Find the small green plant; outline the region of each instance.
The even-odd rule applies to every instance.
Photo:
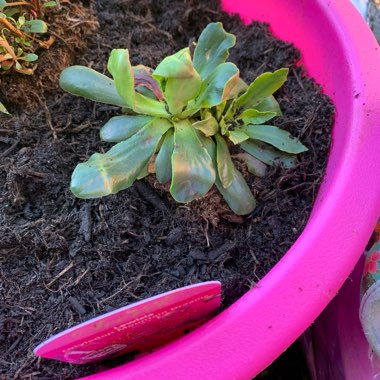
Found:
[[[20,73],[29,75],[33,74],[36,67],[35,62],[39,57],[34,53],[38,47],[48,48],[54,41],[54,37],[50,37],[47,41],[38,37],[48,31],[48,25],[40,19],[43,15],[44,8],[52,7],[57,5],[57,1],[28,0],[30,1],[12,1],[0,0],[0,24],[2,28],[0,34],[0,73],[5,73],[12,69]]]
[[[104,154],[94,153],[87,162],[78,164],[72,175],[71,190],[78,198],[95,198],[115,193],[131,186],[135,180],[147,176],[151,167],[160,183],[171,182],[170,193],[177,202],[186,203],[205,195],[215,184],[232,210],[241,216],[250,213],[255,207],[255,200],[248,185],[234,164],[233,158],[244,161],[249,171],[257,175],[264,175],[266,166],[279,162],[288,167],[295,164],[294,155],[308,149],[286,131],[265,123],[281,113],[280,107],[272,94],[284,84],[289,70],[284,68],[271,73],[264,73],[248,86],[239,76],[239,71],[235,64],[226,61],[229,49],[235,45],[235,36],[225,32],[221,23],[211,23],[204,30],[199,38],[192,59],[189,48],[185,48],[173,55],[167,57],[153,70],[142,65],[131,66],[128,49],[113,49],[108,62],[108,69],[114,79],[82,66],[73,66],[65,69],[60,76],[60,86],[68,92],[99,102],[121,106],[125,115],[112,117],[100,130],[101,140],[118,143]],[[231,158],[230,149],[234,145],[239,145],[242,151]]]

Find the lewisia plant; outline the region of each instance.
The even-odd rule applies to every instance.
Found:
[[[278,162],[289,168],[296,163],[294,155],[308,149],[287,132],[265,123],[282,113],[273,95],[286,81],[288,69],[284,68],[259,75],[249,86],[240,78],[238,66],[226,60],[236,40],[235,36],[226,32],[221,23],[211,23],[202,31],[192,57],[189,48],[185,48],[174,54],[163,59],[155,70],[142,65],[131,66],[128,49],[114,49],[107,64],[113,79],[86,67],[74,66],[65,69],[61,74],[60,85],[66,91],[95,101],[122,107],[123,115],[113,117],[100,129],[100,136],[103,141],[117,143],[105,154],[94,153],[86,162],[78,164],[72,175],[71,190],[78,198],[95,198],[116,193],[131,186],[136,181],[154,172],[159,183],[170,183],[170,193],[177,202],[186,203],[203,196],[215,185],[229,206],[236,214],[243,215],[250,213],[255,207],[256,202],[248,185],[233,163],[235,159],[245,163],[248,171],[260,177],[265,174],[266,165],[273,165]],[[239,146],[238,153],[231,156],[230,147]]]

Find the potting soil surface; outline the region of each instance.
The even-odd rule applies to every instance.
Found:
[[[75,366],[37,358],[32,353],[33,348],[52,334],[97,315],[162,292],[202,281],[219,280],[223,283],[223,305],[228,306],[257,283],[276,263],[300,235],[307,221],[324,174],[330,142],[334,108],[328,99],[298,63],[301,54],[291,44],[273,38],[267,24],[253,23],[246,27],[236,15],[232,17],[221,11],[220,5],[214,1],[98,0],[81,2],[90,13],[77,15],[74,24],[83,28],[69,38],[63,34],[50,50],[54,57],[44,64],[42,52],[38,69],[33,77],[1,77],[0,99],[5,103],[14,116],[1,119],[0,134],[0,379],[69,379],[94,373],[115,364]],[[298,156],[295,168],[272,167],[264,179],[249,177],[249,183],[257,200],[257,207],[252,214],[242,217],[233,215],[215,190],[203,199],[185,205],[176,203],[153,179],[136,182],[131,188],[109,197],[87,201],[76,199],[69,190],[70,177],[75,166],[95,152],[104,152],[111,146],[99,140],[99,129],[112,116],[120,114],[120,108],[87,101],[59,90],[56,78],[62,67],[73,63],[89,66],[105,73],[107,60],[112,48],[129,48],[132,64],[140,63],[154,68],[164,57],[192,44],[207,24],[213,21],[222,21],[225,29],[237,36],[237,44],[230,52],[229,60],[237,64],[244,79],[249,83],[259,74],[285,67],[290,68],[288,80],[276,95],[284,114],[272,123],[297,136],[310,150]],[[59,54],[66,49],[70,52],[63,60]],[[56,66],[58,71],[45,73]]]

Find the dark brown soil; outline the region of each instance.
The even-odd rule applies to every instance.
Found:
[[[109,146],[99,141],[98,130],[108,118],[121,112],[117,108],[80,99],[58,90],[42,96],[43,104],[35,112],[21,112],[15,104],[12,109],[20,112],[9,119],[2,119],[0,129],[0,300],[0,378],[8,379],[68,379],[95,372],[101,368],[97,365],[80,367],[38,359],[31,353],[34,347],[49,336],[89,318],[164,291],[207,280],[220,280],[223,284],[224,306],[231,304],[266,274],[296,240],[307,222],[318,187],[322,180],[330,142],[330,128],[333,122],[334,109],[327,97],[321,94],[320,89],[296,64],[300,54],[293,46],[273,38],[266,25],[255,23],[246,28],[238,18],[223,14],[214,2],[154,0],[129,1],[111,0],[95,0],[86,5],[95,9],[100,26],[99,32],[86,40],[87,48],[77,54],[76,63],[90,66],[104,72],[110,49],[123,47],[130,48],[133,64],[141,63],[154,67],[163,57],[188,45],[210,21],[222,21],[225,29],[237,35],[237,44],[230,57],[240,68],[243,78],[249,82],[258,74],[284,67],[290,67],[289,80],[276,95],[285,114],[274,123],[290,131],[309,147],[309,151],[299,156],[299,164],[293,169],[273,168],[266,178],[252,180],[252,189],[259,205],[252,214],[244,218],[233,218],[222,203],[222,217],[215,222],[205,217],[205,201],[198,201],[188,205],[177,205],[166,193],[154,190],[146,181],[137,182],[132,188],[110,197],[89,201],[75,199],[69,190],[70,175],[76,164],[94,152],[105,150]]]

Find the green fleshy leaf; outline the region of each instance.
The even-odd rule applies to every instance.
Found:
[[[22,30],[29,33],[46,33],[48,30],[48,26],[44,21],[40,20],[30,20],[25,22],[21,29]]]
[[[119,94],[134,111],[136,111],[136,101],[134,85],[134,75],[132,67],[130,63],[128,49],[113,49],[110,56],[108,61],[107,68],[113,77],[116,88]]]
[[[201,131],[206,136],[212,136],[216,134],[218,130],[218,124],[217,120],[213,117],[211,113],[207,112],[204,119],[200,121],[198,121],[192,124],[193,127]]]
[[[172,157],[172,182],[170,192],[175,200],[182,203],[186,203],[202,196],[208,192],[214,183],[216,175],[212,161],[207,151],[202,145],[194,129],[188,120],[182,120],[174,123],[174,151]]]
[[[202,83],[199,97],[195,100],[195,108],[210,108],[218,105],[228,98],[232,90],[235,86],[239,78],[239,70],[233,63],[227,62],[229,63],[223,63],[216,67],[212,72]]]
[[[237,144],[239,144],[244,141],[249,139],[249,137],[247,134],[240,130],[234,130],[228,132],[228,137],[231,142],[236,145]]]
[[[234,178],[234,167],[227,144],[224,138],[217,133],[215,136],[216,145],[217,165],[219,178],[223,187],[223,188],[227,188],[231,185]]]
[[[234,167],[234,176],[233,180],[231,184],[228,188],[223,188],[220,180],[218,174],[215,180],[215,184],[217,188],[233,212],[239,215],[246,215],[250,213],[254,210],[256,206],[256,202],[250,189],[243,177],[241,173]],[[216,166],[216,148],[212,138],[208,137],[200,136],[202,143],[206,148],[209,154],[212,159],[215,166]]]
[[[184,48],[176,53],[163,59],[153,72],[153,77],[154,77],[161,81],[163,77],[164,78],[191,78],[194,74],[194,68],[191,59],[189,48]]]
[[[237,107],[236,104],[236,99],[232,100],[226,112],[225,111],[224,119],[225,121],[229,121],[233,119],[235,115]]]
[[[148,115],[168,118],[170,115],[167,111],[164,103],[144,96],[136,91],[136,107],[135,112]]]
[[[163,143],[159,152],[156,159],[156,174],[157,180],[161,183],[166,183],[170,181],[172,177],[172,156],[174,149],[174,136],[173,129],[171,129],[166,132]]]
[[[165,58],[157,67],[152,76],[159,81],[169,107],[169,111],[174,115],[175,115],[181,112],[187,104],[189,100],[194,99],[199,93],[201,86],[201,78],[194,68],[192,64],[189,48],[185,48],[171,56]]]
[[[223,117],[219,120],[220,133],[223,135],[226,135],[228,131],[229,126],[226,123]]]
[[[0,0],[0,11],[1,11],[8,5],[6,1],[4,0]]]
[[[258,105],[254,108],[261,112],[275,112],[277,116],[281,116],[282,112],[279,104],[275,98],[273,97],[275,96],[270,96],[266,98]]]
[[[217,120],[221,120],[220,119],[222,116],[224,111],[227,104],[227,100],[224,101],[215,107],[215,116]]]
[[[243,112],[241,116],[242,120],[245,125],[252,124],[261,124],[274,118],[277,114],[276,112],[261,112],[257,110],[253,109],[248,109]]]
[[[129,138],[132,136],[153,120],[153,116],[139,115],[125,115],[121,116],[117,116],[113,117],[101,128],[100,133],[100,137],[103,141],[112,142],[120,142]]]
[[[56,1],[49,1],[45,3],[42,6],[45,8],[49,8],[54,7],[58,5]]]
[[[148,167],[148,163],[147,163],[142,170],[136,179],[139,180],[144,178],[148,176],[149,174]]]
[[[307,151],[308,150],[299,140],[295,138],[288,132],[277,127],[269,125],[248,125],[241,128],[251,139],[259,140],[263,142],[267,143],[284,152],[295,154]]]
[[[171,127],[171,123],[167,120],[163,119],[155,119],[129,139],[117,144],[104,154],[94,153],[88,161],[77,165],[72,175],[71,184],[71,191],[79,198],[87,199],[100,197],[116,193],[131,186],[140,175],[154,153],[157,145],[162,135]]]
[[[128,107],[128,105],[124,99],[118,94],[113,80],[106,76],[92,69],[82,66],[72,66],[63,70],[60,77],[60,85],[62,89],[72,94],[79,96],[98,102],[115,105],[123,107]]]
[[[222,23],[218,22],[208,24],[206,28],[202,32],[199,38],[194,54],[194,66],[200,75],[202,79],[207,78],[214,70],[220,64],[225,62],[229,54],[228,50],[235,45],[236,37],[223,29]]]
[[[82,66],[72,66],[63,70],[60,77],[60,84],[61,88],[70,93],[79,96],[98,102],[120,106],[131,110],[131,105],[126,102],[119,94],[112,79],[90,68]],[[169,115],[165,108],[164,103],[147,98],[140,94],[136,93],[136,112],[154,116],[168,117]]]
[[[281,152],[264,143],[254,142],[256,141],[248,140],[250,141],[245,141],[240,144],[241,148],[253,156],[266,164],[271,165],[271,166],[277,163],[281,163],[287,168],[291,168],[295,166],[297,162],[294,156],[286,153]]]
[[[257,106],[266,98],[270,96],[282,86],[286,80],[288,73],[289,69],[283,68],[272,73],[268,72],[261,75],[256,78],[249,86],[246,92],[237,99],[237,106],[246,109],[257,109]]]
[[[26,20],[25,17],[26,16],[19,16],[17,20],[18,25],[20,26],[24,25]]]
[[[169,115],[165,108],[165,104],[161,102],[148,98],[135,91],[134,72],[129,60],[129,54],[127,49],[113,49],[109,59],[107,68],[114,78],[116,90],[125,101],[128,106],[135,112],[155,116],[159,116],[168,117]]]
[[[29,62],[33,62],[38,60],[38,55],[31,53],[28,54],[21,58],[19,59]]]
[[[246,164],[248,171],[258,177],[265,177],[267,169],[267,166],[261,161],[257,159],[251,155],[247,153],[240,153],[234,156],[234,157],[238,159],[243,161]]]

